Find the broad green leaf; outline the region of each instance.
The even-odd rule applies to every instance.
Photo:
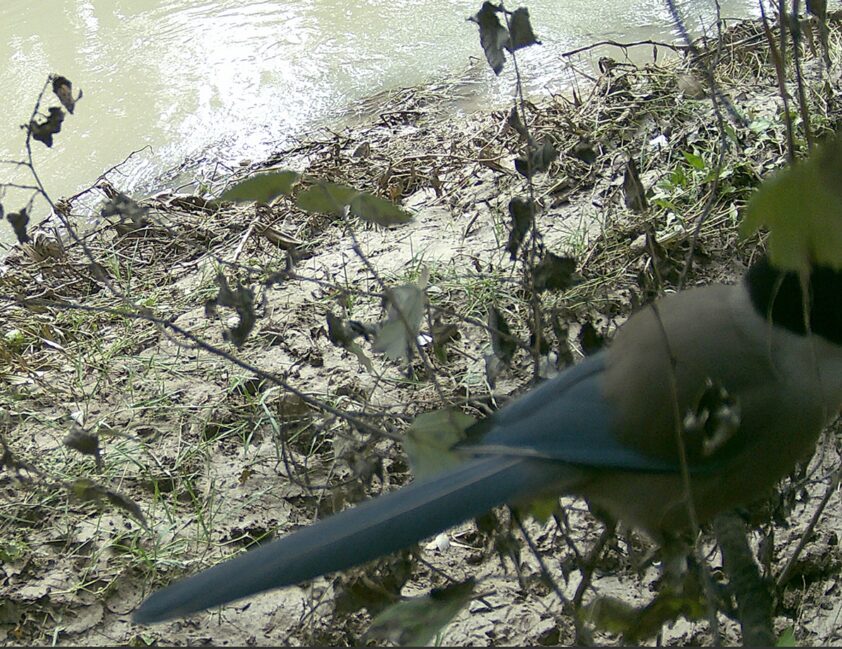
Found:
[[[386,609],[376,616],[367,634],[368,639],[384,639],[400,645],[409,646],[426,646],[444,626],[448,624],[459,611],[472,599],[475,581],[472,577],[463,582],[453,584],[441,589],[434,589],[426,596],[404,600]]]
[[[459,464],[463,458],[452,447],[465,438],[465,430],[475,423],[474,418],[458,410],[452,409],[444,409],[418,415],[405,433],[404,448],[416,479],[432,476],[440,473]]]
[[[704,159],[700,156],[686,151],[682,151],[682,154],[688,164],[694,168],[698,170],[703,170],[706,165]]]
[[[788,627],[781,633],[775,646],[778,647],[797,647],[798,645],[794,632],[794,628],[792,626]]]
[[[677,204],[670,200],[661,198],[657,198],[652,200],[652,204],[664,210],[677,211],[679,210]]]
[[[399,360],[409,356],[413,338],[412,334],[400,320],[388,320],[382,327],[378,333],[373,347],[375,352],[382,353],[392,360]]]
[[[756,134],[760,134],[766,132],[771,128],[772,124],[770,120],[763,118],[752,120],[752,122],[748,125],[749,130]]]
[[[740,229],[744,237],[765,226],[769,231],[769,259],[777,268],[806,272],[813,262],[842,270],[842,141],[837,137],[813,151],[809,158],[778,172],[762,183],[750,201]]]
[[[362,192],[354,196],[350,203],[350,212],[368,222],[383,226],[406,223],[412,220],[413,216],[392,202],[369,193]]]
[[[557,496],[555,497],[541,497],[530,500],[526,506],[522,508],[526,512],[541,523],[546,523],[557,510],[559,506],[559,500]]]
[[[345,208],[359,192],[353,188],[348,186],[334,183],[321,182],[313,185],[299,195],[296,200],[298,207],[306,211],[323,213],[335,216],[342,216]]]
[[[267,203],[281,195],[288,195],[291,191],[292,187],[299,178],[299,174],[292,171],[282,171],[258,174],[237,184],[226,191],[219,197],[218,201],[249,202],[253,201]]]
[[[664,591],[660,593],[648,604],[641,607],[636,607],[610,596],[597,597],[582,608],[579,614],[585,620],[593,624],[600,630],[622,635],[625,643],[638,644],[644,640],[654,637],[662,628],[664,624],[673,623],[680,617],[693,621],[703,619],[707,610],[704,598],[701,594],[681,594]]]
[[[390,292],[390,301],[387,320],[383,325],[378,333],[372,348],[378,353],[382,353],[392,360],[398,360],[408,357],[414,345],[423,313],[425,303],[423,290],[416,285],[410,284],[393,288]]]

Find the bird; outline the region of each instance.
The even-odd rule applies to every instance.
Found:
[[[134,623],[148,624],[188,615],[272,589],[294,585],[328,573],[344,570],[402,549],[503,504],[518,505],[543,495],[580,495],[593,507],[662,544],[719,514],[759,499],[813,451],[820,434],[842,407],[842,270],[815,263],[807,273],[780,270],[763,254],[736,284],[709,284],[671,293],[638,310],[618,329],[611,344],[521,395],[472,427],[455,449],[465,458],[459,465],[354,506],[152,593],[133,613]]]

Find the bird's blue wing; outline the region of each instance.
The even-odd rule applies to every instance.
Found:
[[[601,382],[606,363],[605,353],[601,352],[586,359],[507,405],[487,420],[480,423],[481,437],[476,441],[476,436],[461,447],[464,451],[480,455],[522,455],[556,460],[583,466],[640,471],[673,472],[680,470],[678,464],[644,454],[617,441],[615,423],[619,413],[604,397]]]

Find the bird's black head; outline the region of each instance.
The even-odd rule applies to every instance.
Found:
[[[745,279],[753,305],[763,317],[769,319],[776,325],[800,335],[806,335],[804,304],[809,305],[809,332],[836,344],[842,345],[842,271],[823,266],[815,266],[810,274],[806,301],[803,294],[801,281],[797,273],[780,271],[764,257],[749,269]]]

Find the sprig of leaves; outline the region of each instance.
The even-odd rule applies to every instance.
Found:
[[[352,214],[368,222],[382,226],[402,224],[412,220],[412,215],[394,203],[370,193],[361,191],[346,185],[328,182],[316,182],[295,196],[295,204],[305,211],[323,213],[333,216],[342,216],[347,210]],[[288,170],[282,170],[255,175],[234,185],[223,193],[216,201],[249,202],[269,203],[280,195],[293,195],[296,186],[304,178],[296,172]]]

